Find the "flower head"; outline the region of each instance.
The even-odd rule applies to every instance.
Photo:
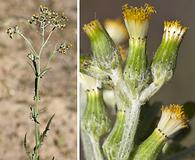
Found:
[[[164,26],[164,32],[163,37],[161,43],[154,56],[152,64],[152,68],[151,68],[154,79],[162,79],[163,81],[167,81],[173,76],[176,65],[176,63],[178,52],[182,38],[187,29],[187,27],[183,27],[178,21],[165,21]]]
[[[145,38],[147,35],[148,28],[149,24],[149,20],[151,16],[151,14],[156,12],[153,6],[151,6],[147,4],[146,3],[144,7],[140,7],[140,8],[130,6],[130,8],[127,4],[123,6],[122,10],[124,18],[125,23],[128,31],[129,33],[130,39],[131,37],[136,38]]]
[[[58,13],[53,11],[49,9],[47,8],[49,7],[43,6],[41,4],[40,9],[38,14],[34,14],[29,21],[30,24],[41,24],[45,25],[43,27],[49,26],[53,28],[57,28],[62,30],[63,29],[67,26],[68,18],[63,14],[65,13]]]
[[[17,26],[13,26],[15,27],[9,27],[6,32],[9,36],[11,39],[12,39],[15,34],[19,32],[19,27]]]
[[[186,128],[188,125],[188,121],[187,117],[184,112],[182,106],[178,105],[169,105],[171,106],[162,107],[162,113],[161,118],[157,127],[158,130],[163,133],[165,137],[169,137],[178,131],[183,128]]]
[[[187,29],[187,27],[183,27],[180,23],[179,21],[165,21],[164,24],[164,33],[163,37],[165,41],[172,40],[174,40],[180,42],[183,36]]]
[[[72,46],[72,44],[71,43],[67,43],[65,42],[61,44],[60,45],[57,49],[56,51],[61,54],[67,54]]]
[[[103,26],[102,26],[98,20],[94,20],[89,23],[84,25],[83,29],[89,38],[91,43],[92,53],[93,51],[93,57],[98,63],[99,67],[104,69],[108,69],[108,70],[112,68],[112,69],[118,66],[119,62],[118,51],[114,42]]]
[[[119,44],[125,41],[126,39],[127,41],[128,35],[128,34],[124,24],[122,23],[121,19],[107,19],[104,24],[105,28],[106,29],[108,33],[117,45],[118,44]]]

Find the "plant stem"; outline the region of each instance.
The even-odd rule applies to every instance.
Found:
[[[100,149],[99,139],[95,139],[94,136],[89,136],[93,149],[95,160],[104,160]]]
[[[33,55],[37,57],[37,54],[29,39],[26,38],[22,33],[18,33],[25,41],[28,47],[31,51]]]
[[[35,129],[35,152],[34,150],[35,154],[35,160],[37,160],[37,159],[39,155],[39,135],[40,137],[39,125],[37,121],[37,118],[39,114],[39,109],[38,107],[40,99],[39,91],[40,89],[40,60],[39,57],[35,63],[36,67],[35,68],[36,71],[35,76],[35,98],[34,96],[35,104],[34,109],[36,121],[34,121]]]
[[[42,45],[39,52],[39,56],[41,56],[42,52],[42,51],[50,38],[54,30],[53,28],[52,30],[49,34],[46,40],[42,42],[44,43]]]
[[[85,132],[81,130],[81,137],[83,148],[85,160],[95,160],[93,149],[89,136]]]
[[[132,151],[132,150],[134,146],[134,142],[135,136],[137,130],[140,114],[141,108],[141,104],[140,106],[139,102],[135,101],[136,102],[132,102],[132,107],[127,109],[126,108],[125,117],[125,124],[123,133],[117,157],[117,160],[124,160],[128,159],[129,156]]]

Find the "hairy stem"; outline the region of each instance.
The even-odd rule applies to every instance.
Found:
[[[89,137],[85,132],[81,130],[81,137],[83,148],[85,160],[95,160],[95,158],[92,145]]]
[[[124,111],[118,111],[116,117],[117,115],[116,120],[114,126],[111,132],[108,136],[103,145],[103,149],[104,153],[106,156],[108,160],[116,160],[117,152],[118,154],[118,149],[120,145],[121,139],[123,133],[125,120],[125,116]]]
[[[140,109],[141,105],[136,101],[132,103],[132,107],[127,109],[125,113],[125,124],[123,133],[117,157],[117,160],[124,160],[128,159],[128,158],[134,147],[134,142],[135,136],[137,129],[140,115],[141,107]]]
[[[95,160],[104,160],[103,155],[102,157],[102,153],[100,149],[101,148],[99,143],[99,139],[95,139],[94,136],[89,136],[92,146],[94,154],[94,156]]]

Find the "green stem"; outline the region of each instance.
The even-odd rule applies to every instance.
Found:
[[[39,155],[39,147],[38,149],[39,143],[39,135],[40,137],[39,124],[38,125],[37,120],[39,113],[39,109],[38,107],[40,99],[39,91],[40,89],[40,60],[39,57],[35,63],[36,67],[35,68],[36,72],[35,77],[35,95],[34,99],[35,101],[34,112],[36,113],[34,113],[36,117],[36,121],[34,121],[35,129],[35,146],[36,146],[34,151],[35,157],[34,155],[35,159],[36,160],[37,160]]]
[[[18,33],[25,41],[28,47],[31,51],[34,56],[37,57],[37,54],[29,39],[26,38],[22,33]]]
[[[42,45],[39,52],[39,55],[40,57],[45,46],[48,42],[54,30],[53,28],[52,30],[49,34],[47,38]]]
[[[118,153],[117,156],[117,160],[127,160],[132,151],[134,147],[134,143],[135,135],[137,130],[140,114],[141,109],[141,105],[138,102],[134,101],[136,102],[132,102],[132,106],[133,107],[126,109],[125,116],[125,124],[124,129],[121,140]]]
[[[89,136],[92,146],[94,154],[95,160],[104,160],[104,159],[101,152],[100,148],[101,148],[99,143],[99,139],[95,139],[94,136]]]

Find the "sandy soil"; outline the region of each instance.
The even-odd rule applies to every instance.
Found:
[[[22,21],[26,18],[30,17],[33,13],[37,11],[40,4],[46,4],[53,9],[60,11],[64,11],[70,20],[69,25],[65,31],[55,34],[48,46],[43,57],[43,63],[46,63],[47,54],[56,41],[61,42],[65,39],[73,43],[73,47],[70,55],[59,55],[51,64],[52,69],[42,80],[41,95],[40,120],[42,128],[43,129],[49,117],[55,112],[55,117],[52,123],[51,128],[41,151],[42,159],[51,159],[53,155],[58,160],[71,160],[76,159],[76,0],[68,0],[64,1],[56,0],[41,1],[33,0],[0,0],[0,156],[1,154],[0,160],[21,160],[25,159],[25,153],[22,144],[23,139],[26,132],[28,133],[28,142],[33,147],[33,124],[30,118],[30,113],[29,106],[33,104],[33,75],[31,70],[27,63],[26,58],[27,51],[23,42],[20,38],[15,38],[12,40],[6,35],[5,31],[7,26],[18,24],[17,21]],[[30,36],[34,40],[36,48],[38,47],[39,39],[35,32],[31,29],[25,29],[25,34]],[[25,25],[21,24],[22,28]]]

